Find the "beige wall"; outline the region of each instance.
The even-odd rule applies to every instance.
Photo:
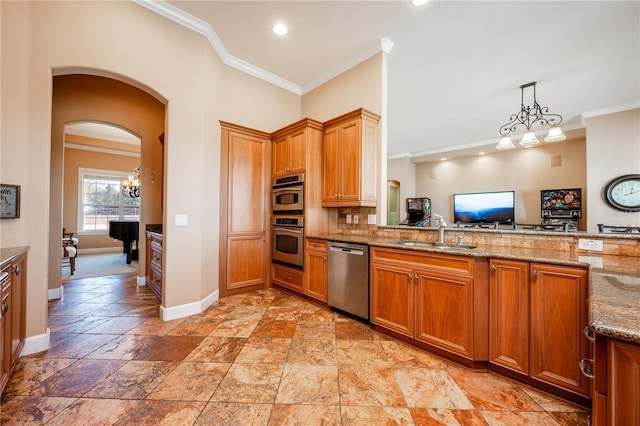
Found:
[[[466,157],[439,162],[416,164],[416,193],[412,196],[432,198],[432,213],[442,214],[448,224],[453,222],[453,193],[499,191],[516,190],[516,222],[525,223],[540,223],[540,190],[545,189],[568,188],[586,188],[586,164],[585,141],[582,137],[578,139],[544,145],[529,149],[510,150],[482,156]],[[560,156],[561,165],[557,167],[550,166],[551,158]],[[578,227],[584,228],[585,213],[583,209],[583,219]]]
[[[603,223],[609,225],[631,225],[640,226],[640,213],[621,212],[612,208],[605,202],[602,194],[608,182],[619,176],[629,174],[640,174],[640,108],[620,112],[586,118],[587,138],[587,190],[589,215],[588,222],[588,229],[593,232],[597,232],[597,223]]]
[[[80,168],[84,168],[132,173],[132,170],[140,164],[141,158],[72,148],[64,148],[63,204],[62,226],[69,232],[74,232],[74,237],[79,237],[79,252],[89,249],[117,247],[122,247],[122,243],[109,237],[108,233],[96,234],[82,234],[78,224],[78,210],[79,172]],[[156,223],[162,223],[161,210]],[[144,244],[144,234],[141,233],[140,245]],[[159,188],[161,185],[161,177],[155,183]],[[146,198],[146,188],[142,191],[143,199]],[[140,275],[144,276],[144,269],[142,269]],[[144,257],[140,256],[141,262]]]
[[[158,138],[164,131],[165,108],[163,103],[136,87],[105,77],[72,74],[54,77],[52,100],[52,120],[51,149],[52,155],[50,205],[52,216],[50,223],[50,251],[54,250],[57,242],[53,237],[56,227],[56,212],[62,209],[63,216],[58,228],[64,227],[77,232],[77,191],[78,167],[83,167],[130,172],[137,166],[141,165],[141,184],[144,196],[141,205],[140,223],[142,231],[146,223],[162,223],[162,208],[163,148]],[[136,158],[64,148],[64,124],[79,121],[90,121],[114,124],[140,137],[140,158]],[[85,235],[78,248],[106,247],[115,245],[107,235],[97,236]],[[49,290],[60,287],[60,269],[56,269],[57,259],[49,257]],[[139,258],[139,276],[145,276],[145,263],[144,234],[141,234],[141,250]],[[70,141],[86,142],[70,136]],[[157,178],[152,184],[151,173],[156,174]],[[64,176],[56,172],[64,169]]]
[[[400,202],[399,221],[405,220],[406,214],[406,198],[415,197],[419,196],[416,191],[416,166],[409,157],[403,157],[390,160],[387,161],[387,180],[396,180],[400,182]]]
[[[164,273],[165,287],[164,308],[177,309],[176,314],[189,313],[202,307],[202,300],[216,294],[218,287],[219,158],[220,132],[218,120],[233,120],[250,127],[272,131],[301,117],[299,96],[233,70],[223,64],[204,37],[132,2],[0,2],[1,26],[1,123],[2,154],[0,176],[1,181],[23,185],[22,218],[1,223],[2,246],[30,245],[27,297],[27,336],[42,336],[46,333],[50,235],[59,238],[62,211],[51,210],[56,194],[50,198],[50,169],[52,154],[50,149],[52,137],[52,75],[70,74],[79,70],[90,74],[114,77],[141,88],[166,102],[165,186],[164,213],[165,257]],[[176,214],[188,214],[188,227],[176,227],[173,220]]]

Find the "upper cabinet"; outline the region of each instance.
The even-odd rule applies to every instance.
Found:
[[[363,109],[358,109],[324,123],[324,147],[323,188],[322,207],[359,206],[376,206],[377,200],[377,178],[378,128],[379,116]]]
[[[316,134],[322,132],[322,123],[307,118],[297,122],[277,131],[272,134],[272,177],[278,177],[293,174],[306,172],[308,170],[307,163],[313,153],[312,147],[307,148],[310,143],[316,138]]]

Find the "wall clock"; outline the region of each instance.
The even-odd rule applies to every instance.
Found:
[[[615,209],[626,212],[640,212],[640,174],[630,174],[617,177],[608,183],[604,190],[604,198],[609,205]]]

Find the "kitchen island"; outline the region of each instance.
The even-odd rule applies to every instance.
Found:
[[[486,267],[485,282],[476,279],[466,293],[459,290],[462,286],[450,286],[444,293],[458,290],[462,301],[463,294],[472,293],[474,298],[462,312],[473,316],[473,322],[466,331],[476,344],[465,355],[472,363],[462,361],[467,366],[480,368],[484,366],[585,405],[598,395],[606,406],[614,407],[616,398],[611,399],[611,389],[598,392],[586,376],[608,367],[610,374],[615,372],[610,359],[596,349],[593,340],[602,341],[611,354],[613,342],[625,344],[624,350],[640,348],[640,237],[632,235],[485,230],[447,228],[446,235],[448,244],[444,248],[428,244],[437,240],[437,228],[416,230],[403,227],[380,227],[373,232],[342,232],[334,234],[308,236],[317,239],[368,244],[371,248],[371,309],[376,310],[374,293],[382,287],[375,280],[396,281],[386,286],[386,298],[390,290],[404,284],[400,277],[389,272],[395,268],[413,279],[419,289],[408,297],[418,298],[430,286],[421,284],[428,278],[444,289],[447,282],[439,276],[433,281],[433,270],[419,271],[421,263],[432,263],[427,255],[424,261],[404,262],[405,259],[419,259],[410,253],[441,255],[443,259],[461,257],[476,262],[471,274],[482,277]],[[385,319],[378,321],[371,315],[375,328],[431,351],[433,342],[426,346],[415,330],[404,333]],[[547,371],[536,372],[541,361],[560,364],[570,361],[572,372],[559,380]],[[573,351],[563,360],[543,360],[539,352],[552,351],[568,337],[573,341],[567,348]],[[577,249],[579,238],[604,240],[604,252],[582,251]],[[374,270],[385,264],[374,258],[376,252],[396,255],[382,279],[376,277]],[[527,268],[518,280],[500,284],[501,271],[515,271],[515,266]],[[638,405],[638,391],[630,393],[625,390],[625,410],[632,414]],[[417,323],[423,320],[419,303],[414,302],[407,314]],[[553,316],[565,314],[570,326],[564,320],[550,328],[544,326]],[[436,353],[460,361],[439,350],[447,345],[435,345]],[[628,374],[632,379],[635,364],[627,361]],[[527,309],[505,309],[504,306],[521,306],[526,301]],[[594,403],[594,412],[602,416],[602,411]],[[534,284],[534,278],[543,277],[542,284]],[[575,365],[580,359],[585,375]],[[386,314],[388,318],[402,318],[395,313]],[[503,318],[514,319],[506,327]],[[605,419],[598,421],[596,416],[596,424],[607,424]],[[558,283],[570,290],[559,290]],[[456,248],[457,241],[466,247]],[[487,340],[488,352],[482,345]],[[476,324],[486,320],[487,326]],[[506,337],[511,346],[505,346]],[[454,299],[443,299],[451,303]]]

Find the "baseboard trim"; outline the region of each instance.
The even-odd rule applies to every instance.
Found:
[[[78,249],[78,255],[87,254],[96,254],[111,253],[115,253],[122,252],[122,248],[120,247],[103,247],[101,248],[92,248]]]
[[[48,300],[54,300],[62,298],[63,292],[63,287],[61,286],[62,287],[52,289],[48,289]]]
[[[20,355],[21,356],[25,356],[44,351],[49,349],[50,345],[50,329],[47,327],[45,334],[28,337],[25,339],[25,343]]]
[[[167,321],[201,313],[214,303],[219,299],[219,292],[216,290],[201,300],[200,301],[177,306],[169,308],[165,308],[162,304],[160,307],[160,317],[163,321]]]

